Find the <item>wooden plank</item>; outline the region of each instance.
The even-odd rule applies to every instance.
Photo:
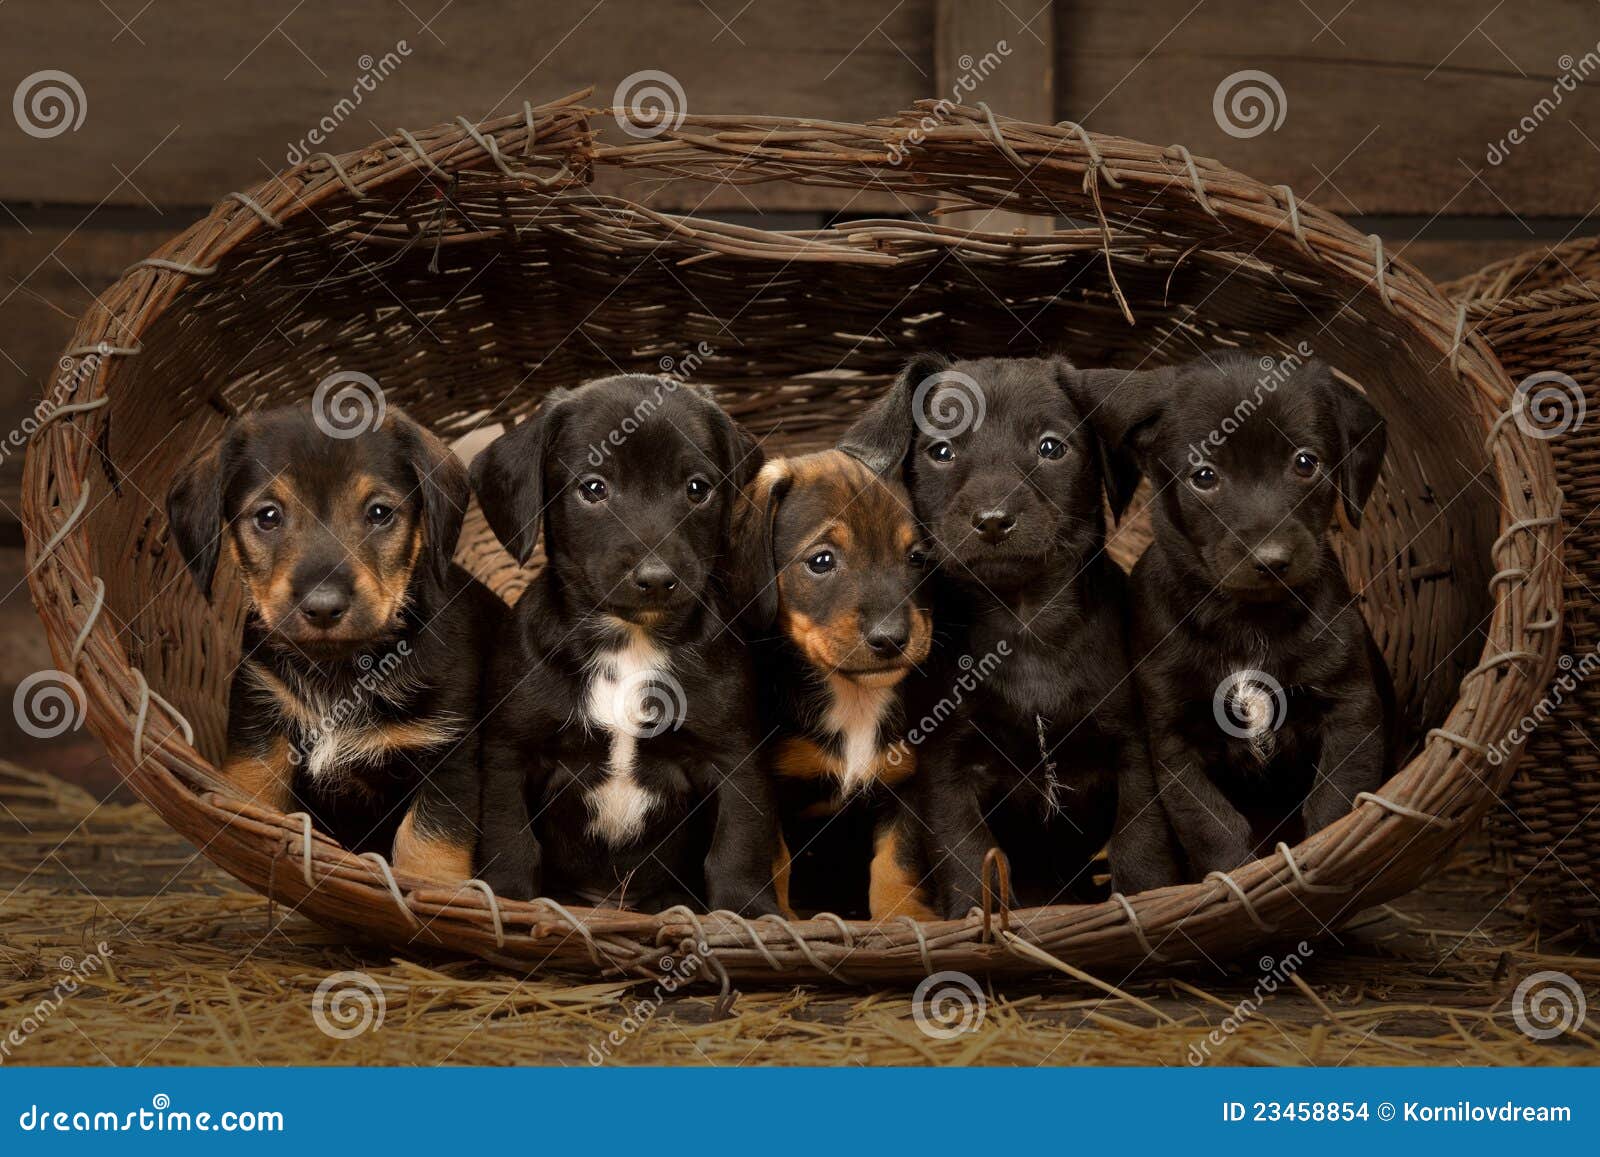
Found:
[[[417,129],[462,116],[479,119],[594,84],[596,105],[609,106],[621,81],[643,70],[664,69],[676,78],[690,112],[761,113],[858,120],[890,115],[932,90],[933,0],[908,0],[890,7],[835,0],[799,5],[744,5],[733,0],[661,0],[648,6],[561,0],[404,4],[375,0],[299,6],[219,5],[206,0],[163,0],[134,17],[137,4],[112,4],[131,20],[131,30],[120,30],[105,6],[22,1],[5,8],[6,36],[0,40],[0,75],[19,80],[45,68],[68,72],[83,89],[85,116],[79,129],[41,140],[6,125],[0,136],[0,202],[205,205],[280,170],[295,152],[355,150],[403,125]],[[771,186],[721,194],[707,208],[898,210],[902,202],[889,194]],[[652,205],[689,208],[705,196],[705,187],[668,186],[634,176],[635,195],[654,193]],[[326,145],[310,137],[327,117]]]
[[[1431,0],[1429,4],[1344,6],[1335,0],[1272,4],[1240,0],[1154,0],[1134,7],[1121,0],[1078,0],[1058,5],[1059,117],[1081,121],[1096,130],[1162,143],[1178,142],[1270,183],[1287,183],[1302,196],[1339,212],[1583,215],[1596,206],[1595,172],[1600,162],[1600,8],[1574,0],[1495,5],[1488,0]],[[1282,89],[1282,125],[1249,138],[1227,134],[1214,114],[1213,99],[1225,79],[1247,69],[1268,73]],[[1498,165],[1487,156],[1525,118],[1542,118]],[[1543,113],[1535,110],[1561,77],[1589,76]]]
[[[1054,5],[1026,3],[1018,10],[1001,0],[937,0],[934,55],[937,84],[934,96],[968,106],[982,100],[1000,116],[1045,123],[1054,119],[1055,95]],[[994,232],[1044,233],[1054,229],[1055,219],[993,210],[949,215],[945,220],[958,227]]]

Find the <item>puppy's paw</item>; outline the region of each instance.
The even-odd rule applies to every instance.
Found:
[[[537,866],[525,860],[520,861],[511,857],[503,856],[492,863],[484,866],[477,876],[499,897],[510,900],[530,900],[540,894],[541,879]]]
[[[755,918],[765,915],[785,915],[778,899],[776,889],[770,880],[763,879],[759,881],[717,883],[710,884],[708,899],[712,910],[729,910],[748,918]]]

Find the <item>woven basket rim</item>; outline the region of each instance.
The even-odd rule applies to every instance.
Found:
[[[126,272],[82,319],[66,356],[105,355],[30,442],[23,487],[29,582],[58,664],[83,680],[90,724],[137,793],[233,875],[327,923],[357,926],[391,941],[456,949],[521,968],[542,963],[614,973],[647,973],[665,946],[693,945],[726,988],[731,977],[846,981],[907,980],[952,967],[974,972],[1083,973],[1078,962],[1137,967],[1217,954],[1235,955],[1350,915],[1416,885],[1427,869],[1392,866],[1402,849],[1442,853],[1483,813],[1516,762],[1488,767],[1486,745],[1535,702],[1555,661],[1561,601],[1557,490],[1548,446],[1506,421],[1510,384],[1486,342],[1462,331],[1458,309],[1418,272],[1332,214],[1178,146],[1163,148],[1063,125],[1001,120],[985,107],[948,109],[939,128],[919,130],[933,101],[866,125],[783,117],[689,116],[660,139],[597,145],[583,91],[475,125],[464,118],[414,134],[402,132],[342,155],[318,154],[248,191],[228,195],[211,213]],[[239,247],[322,205],[363,197],[404,180],[494,171],[535,191],[577,189],[599,165],[647,167],[710,179],[788,180],[849,186],[872,180],[923,193],[941,162],[970,172],[1053,172],[1083,183],[1081,195],[1059,187],[1051,198],[1098,217],[1105,246],[1114,241],[1104,204],[1120,207],[1124,186],[1198,208],[1223,227],[1311,257],[1344,286],[1372,295],[1451,369],[1481,427],[1501,504],[1483,660],[1465,677],[1447,720],[1432,730],[1417,756],[1377,793],[1364,793],[1350,814],[1297,847],[1198,883],[1090,904],[974,915],[964,920],[880,925],[825,916],[799,921],[673,910],[658,915],[566,908],[550,900],[503,902],[482,888],[403,887],[381,857],[352,855],[311,829],[309,817],[278,815],[230,796],[196,749],[188,722],[150,686],[100,614],[106,587],[93,573],[85,516],[118,362],[142,352],[137,337]],[[884,172],[886,150],[898,144],[913,160],[902,170]],[[780,235],[742,228],[742,244]],[[983,238],[1019,246],[1038,242],[995,234]]]

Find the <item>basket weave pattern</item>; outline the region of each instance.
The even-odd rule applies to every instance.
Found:
[[[24,490],[32,590],[59,664],[86,687],[90,723],[136,791],[210,858],[247,883],[323,922],[528,967],[640,971],[686,940],[708,946],[712,976],[902,982],[941,968],[1003,973],[1107,969],[1239,955],[1273,940],[1314,935],[1420,882],[1490,805],[1506,774],[1484,755],[1541,692],[1555,660],[1560,604],[1556,485],[1548,447],[1504,420],[1509,384],[1485,342],[1457,331],[1455,309],[1427,280],[1331,215],[1189,152],[959,108],[918,142],[927,107],[863,126],[785,118],[692,116],[660,138],[604,145],[579,94],[475,126],[463,120],[336,157],[322,154],[238,195],[128,272],[81,322],[70,356],[99,358],[31,447]],[[1337,542],[1418,737],[1411,762],[1343,819],[1300,845],[1206,882],[1093,904],[1013,911],[933,924],[761,919],[673,910],[658,916],[498,901],[481,888],[440,889],[397,878],[380,856],[354,857],[292,817],[241,802],[214,778],[242,609],[232,592],[205,606],[168,543],[158,503],[175,468],[239,411],[301,398],[334,369],[359,370],[444,437],[530,412],[549,388],[711,349],[694,373],[775,452],[826,445],[916,348],[966,356],[1064,351],[1081,365],[1182,361],[1221,344],[1282,354],[1301,342],[1366,389],[1390,420],[1390,459],[1360,531]],[[777,233],[650,210],[649,183],[664,176],[727,184],[780,180],[931,196],[950,209],[995,207],[1076,217],[1087,225],[1040,236],[983,235],[917,221],[859,221],[817,231]],[[507,597],[525,580],[473,514],[459,557]],[[585,183],[602,166],[638,172],[639,203],[590,193]]]
[[[1490,343],[1514,383],[1552,370],[1569,376],[1581,390],[1583,406],[1576,425],[1549,440],[1562,496],[1565,622],[1562,667],[1576,680],[1600,645],[1600,517],[1600,311],[1600,240],[1588,238],[1536,250],[1493,264],[1444,288],[1461,302],[1466,324]],[[1571,693],[1549,696],[1554,709],[1527,741],[1527,753],[1503,793],[1504,806],[1490,811],[1488,826],[1494,845],[1508,857],[1512,883],[1540,921],[1562,929],[1582,920],[1592,928],[1600,921],[1600,745],[1600,686],[1584,678]]]

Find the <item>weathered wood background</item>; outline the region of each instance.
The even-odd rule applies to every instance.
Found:
[[[0,7],[0,76],[8,93],[42,70],[65,71],[82,86],[84,119],[78,129],[42,140],[0,115],[0,431],[14,430],[39,392],[83,307],[124,268],[225,194],[275,172],[325,116],[339,121],[322,147],[342,152],[393,131],[464,115],[476,119],[593,84],[600,104],[632,73],[654,69],[672,74],[692,111],[762,112],[857,120],[889,114],[922,97],[947,95],[991,53],[1000,60],[970,94],[1011,117],[1076,120],[1098,131],[1187,146],[1351,216],[1441,280],[1539,242],[1595,231],[1600,167],[1600,7],[1591,0],[1430,0],[1426,5],[1262,0],[811,0],[536,0],[245,0],[11,0]],[[807,224],[834,213],[905,213],[904,204],[828,190],[763,187],[711,200],[706,210],[782,213],[782,224]],[[1282,124],[1250,139],[1225,134],[1212,110],[1219,83],[1243,69],[1268,73],[1283,89]],[[13,537],[20,454],[0,460],[0,536]],[[658,185],[631,190],[661,208],[688,208],[689,190]],[[334,111],[375,70],[389,73],[342,115]],[[1488,155],[1520,123],[1533,125],[1497,164]]]

